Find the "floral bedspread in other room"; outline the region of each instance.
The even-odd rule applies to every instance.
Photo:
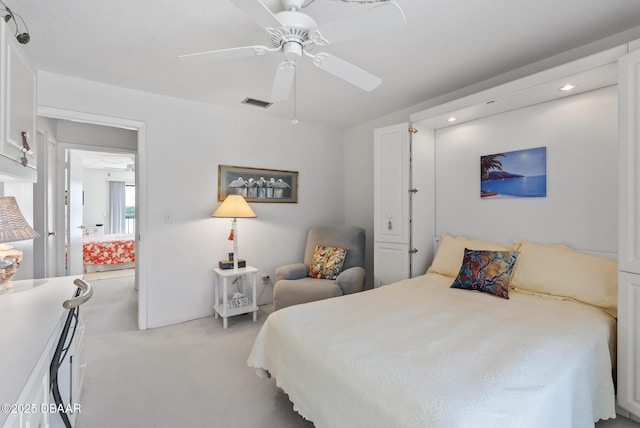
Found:
[[[135,262],[135,240],[133,234],[114,234],[112,235],[96,235],[83,237],[83,264],[122,264]]]

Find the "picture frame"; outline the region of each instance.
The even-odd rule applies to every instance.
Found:
[[[546,146],[487,155],[480,157],[480,196],[483,199],[546,197],[547,190],[546,175]]]
[[[298,203],[298,172],[282,170],[226,165],[218,165],[218,202],[222,202],[228,194],[241,194],[249,203]]]

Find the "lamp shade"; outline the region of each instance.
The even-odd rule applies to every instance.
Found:
[[[21,212],[14,197],[0,197],[0,243],[6,242],[10,242],[33,239],[40,236],[26,221]]]
[[[246,201],[242,195],[228,195],[225,199],[213,213],[211,217],[232,218],[252,218],[257,217],[255,213]]]

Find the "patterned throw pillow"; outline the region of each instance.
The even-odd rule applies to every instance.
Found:
[[[491,294],[508,299],[509,284],[512,270],[517,258],[518,252],[512,251],[500,251],[470,250],[465,247],[463,261],[459,273],[450,288],[457,288],[475,290]]]
[[[335,279],[342,270],[347,251],[347,248],[339,248],[317,245],[316,245],[310,268],[309,276],[314,278],[327,279]]]

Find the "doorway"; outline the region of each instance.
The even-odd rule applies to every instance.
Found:
[[[133,152],[134,156],[133,166],[135,177],[135,208],[134,221],[135,257],[135,282],[138,293],[138,328],[142,330],[147,329],[147,268],[145,247],[146,243],[146,189],[146,126],[144,122],[48,107],[38,107],[38,116],[50,119],[54,119],[88,125],[96,125],[123,130],[134,131],[136,136],[136,148]],[[65,137],[60,135],[56,151],[57,163],[55,178],[57,185],[56,211],[59,215],[57,219],[57,230],[71,232],[75,228],[68,226],[69,220],[65,214],[65,206],[68,202],[67,198],[73,195],[65,195],[66,171],[66,155],[75,151],[94,152],[108,152],[121,154],[127,150],[110,147],[96,149],[96,145],[87,144],[90,139],[83,139],[72,142],[66,141]],[[64,234],[60,233],[57,241],[58,259],[66,255]],[[77,229],[81,237],[83,229]],[[93,222],[99,224],[99,220]]]
[[[65,240],[67,251],[64,269],[66,275],[76,275],[115,271],[135,268],[135,251],[136,195],[135,168],[136,156],[134,151],[125,150],[113,151],[97,147],[77,149],[65,149],[65,214]]]

